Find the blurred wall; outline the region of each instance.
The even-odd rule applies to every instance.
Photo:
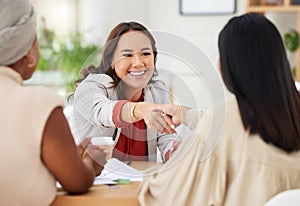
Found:
[[[126,0],[57,0],[47,1],[43,0],[32,0],[37,9],[39,20],[45,16],[47,25],[55,29],[58,35],[64,36],[74,32],[77,30],[83,33],[88,41],[94,42],[100,45],[104,43],[109,31],[117,24],[122,21],[128,21],[132,20],[140,22],[151,30],[169,32],[178,35],[191,41],[202,49],[215,64],[218,57],[217,44],[217,37],[219,32],[225,24],[232,16],[241,14],[246,11],[246,0],[237,0],[237,10],[235,14],[229,15],[202,15],[186,16],[180,15],[179,8],[179,0]],[[284,13],[265,13],[269,18],[278,28],[283,35],[286,32],[291,28],[296,28],[296,21],[297,17],[296,13]]]
[[[38,30],[42,25],[42,21],[41,23],[42,18],[44,18],[46,22],[46,26],[50,28],[55,30],[56,34],[60,36],[64,36],[75,32],[77,27],[76,22],[77,15],[76,10],[77,6],[76,5],[76,0],[56,0],[52,1],[40,0],[33,0],[33,4],[36,9],[37,13]]]
[[[148,20],[148,6],[147,8],[148,1],[142,0],[108,0],[78,0],[78,11],[79,19],[78,26],[80,31],[86,35],[88,41],[90,41],[103,44],[108,34],[112,28],[122,21],[128,21],[133,20],[141,22],[147,26]]]

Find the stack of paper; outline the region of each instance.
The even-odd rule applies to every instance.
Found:
[[[108,160],[106,164],[105,163],[104,168],[103,170],[99,176],[95,178],[94,185],[103,184],[117,184],[117,181],[120,180],[139,181],[143,181],[143,172],[135,169],[120,161],[117,159],[113,158],[109,160]]]

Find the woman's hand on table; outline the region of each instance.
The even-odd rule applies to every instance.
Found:
[[[95,176],[98,176],[101,172],[103,169],[103,167],[106,162],[106,157],[108,154],[104,147],[100,146],[93,145],[91,142],[91,138],[86,138],[86,139],[82,141],[80,145],[78,147],[78,151],[79,151],[82,158],[86,165],[90,167],[94,170]]]

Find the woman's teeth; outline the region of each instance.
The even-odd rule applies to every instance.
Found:
[[[134,76],[138,76],[142,75],[146,73],[145,69],[144,71],[133,71],[129,72],[130,74]]]

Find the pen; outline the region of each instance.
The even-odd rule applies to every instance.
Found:
[[[131,183],[130,179],[119,179],[114,181],[118,184],[130,184]]]

